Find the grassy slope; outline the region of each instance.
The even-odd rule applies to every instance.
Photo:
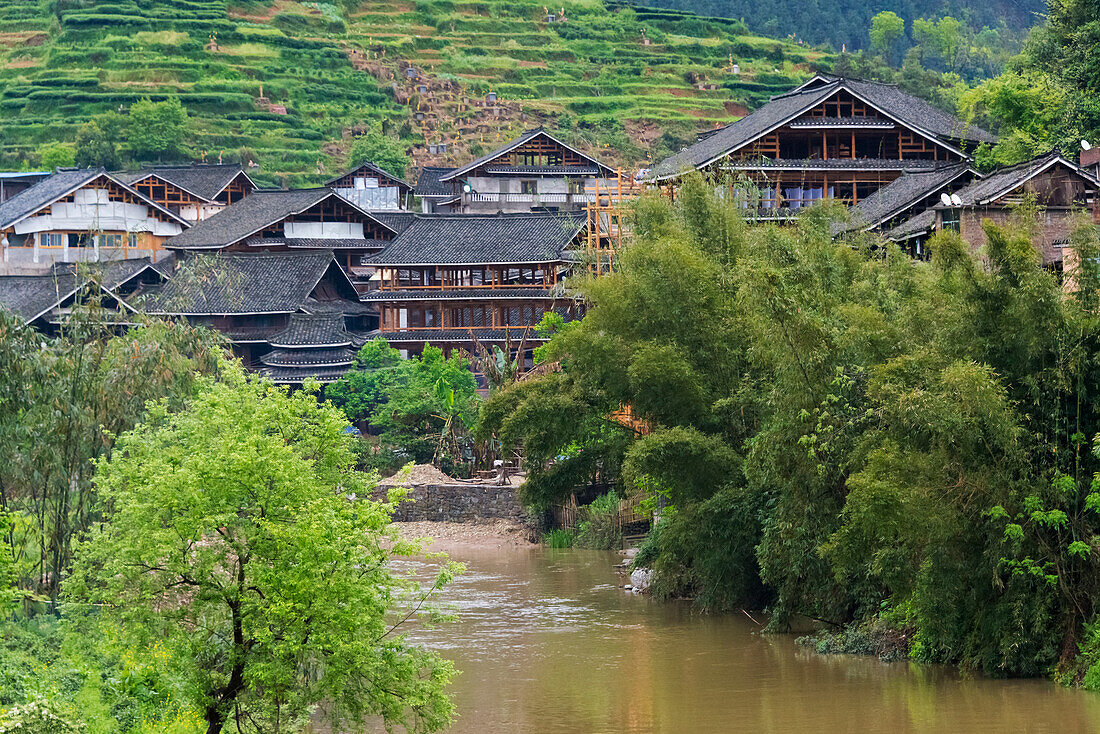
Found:
[[[749,35],[737,21],[704,20],[674,12],[608,8],[601,0],[579,0],[565,4],[567,22],[546,24],[542,4],[501,0],[412,2],[404,0],[338,4],[263,0],[112,0],[106,3],[75,0],[5,0],[0,5],[0,167],[36,164],[34,149],[43,142],[70,139],[86,116],[109,109],[125,109],[134,99],[178,94],[194,121],[193,151],[260,162],[266,180],[302,184],[318,180],[343,166],[350,138],[368,122],[379,121],[407,141],[417,164],[461,162],[536,123],[564,129],[569,138],[624,166],[644,165],[702,129],[728,121],[807,75],[812,64],[829,61],[808,48]],[[275,114],[256,105],[262,83],[264,96],[288,108],[287,116]],[[415,64],[429,92],[418,95],[404,68]],[[447,154],[428,156],[425,142],[448,142]],[[480,103],[490,89],[500,96],[499,112]],[[742,73],[731,74],[730,57]]]

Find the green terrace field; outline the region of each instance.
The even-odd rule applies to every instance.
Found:
[[[340,3],[201,0],[4,0],[0,5],[0,167],[36,166],[36,148],[49,141],[71,141],[79,125],[94,113],[125,109],[137,99],[178,96],[193,121],[188,147],[196,158],[256,161],[266,182],[297,185],[321,180],[343,166],[351,138],[375,122],[406,142],[415,164],[448,164],[476,155],[528,127],[543,124],[624,167],[638,167],[675,149],[700,131],[734,119],[832,61],[827,55],[804,46],[752,36],[739,21],[697,17],[683,12],[629,7],[589,0],[556,5],[502,0]],[[444,153],[427,145],[447,144]]]

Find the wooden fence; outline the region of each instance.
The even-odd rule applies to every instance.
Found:
[[[620,530],[625,526],[635,523],[649,521],[653,518],[651,513],[641,507],[642,496],[637,496],[620,499],[616,515],[616,525]],[[566,504],[554,506],[551,511],[554,527],[568,529],[575,529],[580,518],[580,510],[575,495],[571,495]]]

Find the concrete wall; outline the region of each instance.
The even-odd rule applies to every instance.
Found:
[[[411,487],[405,501],[397,507],[394,517],[395,521],[429,521],[470,522],[493,519],[508,519],[522,522],[526,516],[518,500],[516,488],[511,486],[479,485],[422,485]],[[384,499],[387,488],[377,488],[375,494],[375,499]]]

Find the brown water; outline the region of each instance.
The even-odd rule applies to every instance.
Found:
[[[445,600],[455,605],[459,620],[412,634],[413,639],[452,659],[461,673],[452,687],[459,716],[452,733],[587,734],[602,732],[648,733],[773,732],[1100,732],[1100,694],[1063,689],[1044,681],[1001,681],[962,677],[951,669],[849,656],[820,656],[796,645],[790,635],[761,635],[757,626],[742,614],[701,617],[684,604],[658,602],[621,590],[622,579],[613,568],[617,555],[592,551],[508,548],[491,550],[452,548],[450,557],[467,563],[468,572],[445,591]]]

